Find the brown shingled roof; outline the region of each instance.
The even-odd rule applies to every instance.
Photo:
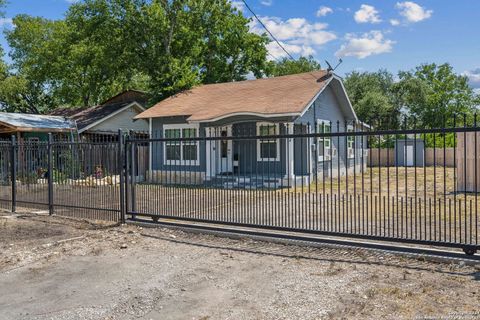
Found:
[[[329,78],[326,71],[320,71],[270,78],[217,84],[203,85],[180,93],[162,101],[135,117],[136,119],[175,116],[189,116],[188,121],[205,121],[232,114],[241,113],[255,113],[264,115],[283,114],[300,114],[308,105],[319,91],[329,83]]]
[[[126,90],[110,98],[98,106],[70,108],[58,108],[52,111],[49,115],[61,116],[69,118],[76,121],[78,130],[82,130],[88,126],[127,106],[134,102],[138,103],[143,107],[145,106],[147,99],[147,93],[137,90]]]

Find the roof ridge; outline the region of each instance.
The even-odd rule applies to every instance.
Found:
[[[257,81],[263,81],[281,78],[294,77],[298,77],[304,75],[313,75],[316,73],[327,73],[328,71],[324,69],[319,69],[321,70],[318,70],[306,72],[277,76],[261,78],[251,79],[236,81],[221,82],[215,83],[201,84],[192,88],[192,89],[200,87],[216,85],[226,85],[242,83],[249,82],[249,83]]]

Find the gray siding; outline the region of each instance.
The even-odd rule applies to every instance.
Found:
[[[331,121],[332,127],[332,133],[339,132],[345,132],[347,129],[347,124],[355,119],[349,118],[342,112],[339,101],[331,87],[327,87],[319,96],[311,107],[306,111],[302,117],[298,118],[295,122],[298,123],[309,124],[311,132],[315,133],[317,120],[322,120]],[[315,139],[310,139],[310,143],[302,142],[302,151],[306,156],[308,145],[311,149],[311,160],[313,169],[322,175],[329,176],[332,171],[335,176],[339,171],[342,176],[346,171],[346,162],[349,169],[353,168],[354,164],[358,166],[361,162],[362,153],[361,146],[362,143],[361,138],[357,137],[355,142],[356,150],[355,158],[347,159],[347,150],[346,143],[347,141],[345,137],[332,137],[331,142],[332,151],[336,149],[336,156],[333,156],[331,160],[327,161],[317,161],[318,158],[316,148],[316,143]],[[304,168],[308,168],[306,157],[300,155],[300,150],[295,150],[296,156],[305,159],[298,166],[302,165]],[[366,150],[366,139],[364,139],[364,147]],[[364,159],[364,164],[366,163],[366,159]]]
[[[140,119],[135,121],[132,119],[140,113],[135,107],[130,107],[123,111],[108,119],[93,127],[88,130],[88,132],[93,132],[97,131],[102,132],[118,132],[119,129],[126,130],[140,131],[147,132],[149,129],[148,120]]]
[[[184,171],[190,172],[205,172],[206,168],[206,149],[204,141],[199,141],[199,165],[167,165],[164,160],[165,142],[153,142],[151,147],[152,149],[152,170]],[[185,124],[187,123],[184,117],[170,117],[168,118],[156,118],[152,119],[152,138],[163,138],[163,124]],[[199,137],[205,137],[205,127],[200,124],[199,133]]]
[[[269,176],[283,176],[287,174],[286,159],[286,146],[285,139],[280,139],[280,154],[279,161],[257,161],[257,140],[233,140],[233,158],[238,159],[239,165],[239,174],[258,175],[265,174]],[[234,124],[232,130],[233,136],[250,135],[256,135],[256,126],[257,122],[247,122],[243,123]],[[285,126],[280,124],[280,134],[285,134]]]
[[[232,136],[251,135],[256,135],[256,123],[265,121],[281,123],[295,121],[294,133],[307,133],[307,124],[310,124],[311,132],[315,132],[315,126],[318,119],[332,121],[332,132],[344,132],[346,128],[346,122],[354,120],[351,115],[345,115],[333,90],[328,86],[319,96],[311,107],[300,117],[296,119],[282,118],[268,120],[255,117],[241,116],[224,119],[215,123],[200,124],[200,137],[204,137],[208,127],[232,124]],[[336,155],[330,161],[318,162],[315,139],[309,138],[294,138],[294,175],[311,175],[310,167],[315,172],[328,175],[332,172],[335,176],[338,172],[345,175],[346,163],[349,169],[353,169],[354,159],[347,159],[346,150],[346,137],[332,137],[332,150],[336,148]],[[234,139],[232,146],[233,160],[238,161],[238,174],[253,175],[286,176],[289,162],[288,156],[286,139],[280,139],[280,161],[257,161],[257,143],[254,139],[248,140]],[[206,143],[202,141],[199,143],[200,149],[200,161],[199,165],[174,166],[164,165],[164,147],[162,142],[153,143],[152,150],[152,170],[159,170],[165,169],[183,171],[206,172]],[[163,132],[163,124],[177,124],[186,123],[185,117],[171,117],[167,118],[157,118],[152,120],[153,137],[159,137]],[[356,165],[360,165],[362,156],[361,143],[361,138],[356,138]],[[285,126],[280,124],[280,134],[286,134]],[[363,146],[366,150],[366,140]],[[329,168],[326,173],[324,168]],[[365,165],[368,160],[364,159]],[[215,154],[211,154],[212,159]],[[308,152],[309,148],[312,152]]]

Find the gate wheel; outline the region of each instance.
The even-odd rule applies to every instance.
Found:
[[[159,217],[154,217],[156,216],[152,217],[153,222],[157,223],[159,221]]]
[[[467,247],[463,248],[463,250],[464,251],[466,255],[471,256],[473,256],[477,251],[478,250],[474,247]]]

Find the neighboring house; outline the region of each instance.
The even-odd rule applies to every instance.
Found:
[[[60,108],[53,111],[50,115],[60,115],[76,121],[78,132],[82,140],[92,141],[103,138],[116,140],[119,128],[125,131],[131,131],[138,134],[148,134],[148,121],[144,120],[134,121],[134,117],[144,111],[147,100],[146,94],[140,91],[132,90],[127,90],[111,98],[97,106],[90,107],[70,108]]]
[[[36,172],[38,168],[43,168],[46,156],[45,152],[41,152],[38,141],[44,144],[48,141],[48,134],[51,133],[54,141],[67,141],[72,139],[76,133],[76,127],[74,121],[58,116],[51,116],[32,114],[12,113],[0,112],[0,143],[3,141],[11,141],[13,135],[17,144],[16,151],[16,156],[18,160],[17,171],[19,177],[25,173]],[[8,178],[7,173],[10,172],[8,168],[10,153],[6,152],[6,148],[10,148],[10,144],[1,146],[0,157],[0,172],[2,172],[2,176],[0,176],[0,182],[5,183]]]
[[[13,134],[16,138],[17,142],[21,143],[29,141],[48,141],[48,133],[52,133],[55,140],[69,140],[76,132],[76,127],[75,122],[67,118],[60,116],[55,116],[31,114],[13,113],[0,112],[0,140],[10,140]]]
[[[152,137],[165,137],[246,136],[286,134],[361,130],[365,125],[360,124],[345,91],[341,78],[325,71],[307,73],[270,78],[199,86],[166,99],[137,116],[136,119],[149,119]],[[202,183],[222,175],[241,175],[268,176],[269,185],[276,184],[280,185],[300,181],[308,183],[313,176],[321,177],[345,174],[345,167],[353,169],[354,163],[360,168],[360,157],[366,157],[366,141],[352,136],[348,138],[343,137],[323,138],[303,138],[266,140],[256,139],[233,139],[217,141],[201,141],[186,143],[152,143],[149,178],[155,180],[183,176],[193,183]]]

